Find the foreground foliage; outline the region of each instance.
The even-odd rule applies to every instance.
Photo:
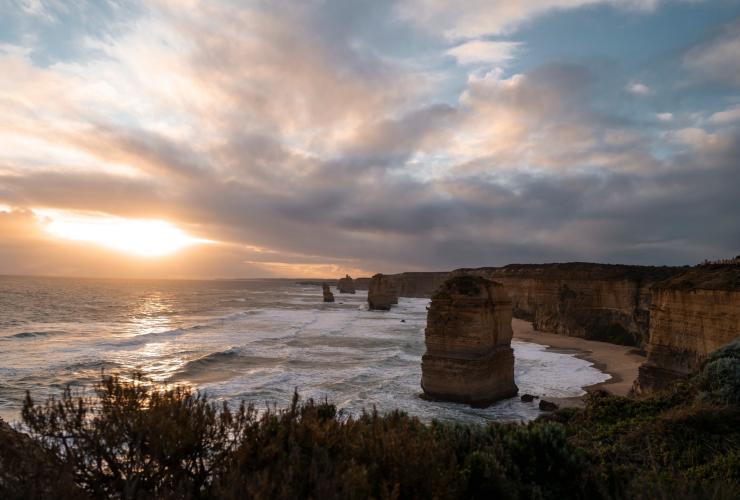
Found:
[[[247,405],[235,409],[209,402],[205,396],[185,388],[161,390],[136,377],[128,381],[105,376],[96,387],[96,398],[74,396],[70,391],[39,406],[28,397],[23,411],[24,429],[31,439],[19,435],[0,440],[0,498],[367,498],[740,498],[740,413],[731,386],[738,380],[729,376],[712,382],[712,364],[739,351],[727,350],[729,354],[709,360],[700,378],[661,396],[642,401],[594,394],[584,410],[566,409],[529,424],[467,425],[437,422],[425,424],[400,412],[383,415],[367,413],[355,418],[341,414],[333,405],[311,401],[300,403],[296,395],[290,408],[259,413]]]

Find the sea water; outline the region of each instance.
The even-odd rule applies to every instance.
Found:
[[[458,404],[426,401],[419,397],[427,299],[402,298],[391,311],[368,311],[366,291],[352,295],[335,293],[336,303],[322,303],[321,287],[298,284],[291,280],[223,280],[201,281],[112,280],[57,278],[0,277],[0,418],[17,421],[26,390],[39,402],[68,386],[89,387],[104,373],[130,374],[136,369],[157,382],[188,385],[204,391],[213,398],[234,403],[244,400],[260,408],[288,406],[295,390],[305,399],[328,400],[351,415],[376,408],[380,413],[398,409],[427,421],[435,419],[481,422],[496,420],[533,420],[539,413],[536,403],[523,403],[516,396],[481,410]],[[555,353],[538,344],[514,341],[515,376],[520,392],[553,398],[582,396],[584,387],[610,378],[587,362],[570,354]]]

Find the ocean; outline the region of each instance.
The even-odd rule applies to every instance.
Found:
[[[321,287],[297,284],[294,280],[224,280],[202,281],[47,278],[0,276],[0,417],[12,422],[18,420],[26,390],[37,402],[62,391],[65,386],[88,387],[104,372],[130,374],[136,369],[157,382],[188,385],[204,391],[216,400],[253,402],[257,407],[287,407],[296,389],[303,398],[325,399],[352,415],[375,408],[380,412],[399,409],[428,421],[434,419],[480,422],[496,420],[530,420],[540,415],[536,405],[511,398],[484,409],[420,399],[420,379],[428,299],[402,298],[391,311],[367,311],[366,292],[350,295],[335,293],[336,303],[323,304]],[[583,387],[606,380],[609,376],[574,355],[547,351],[545,346],[514,340],[516,383],[522,393],[554,398],[582,396]]]

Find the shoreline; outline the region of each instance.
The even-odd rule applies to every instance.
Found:
[[[600,389],[619,396],[627,396],[637,376],[639,366],[646,361],[646,357],[638,352],[635,346],[625,346],[544,332],[535,330],[531,322],[512,318],[513,339],[547,346],[547,350],[562,353],[569,354],[592,363],[594,367],[610,376],[606,381],[583,387],[583,391],[590,392]],[[556,402],[561,406],[583,406],[583,396],[572,398],[546,398]]]

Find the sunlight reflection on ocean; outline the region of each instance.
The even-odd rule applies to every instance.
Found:
[[[292,280],[172,281],[96,280],[0,277],[0,417],[16,420],[26,389],[38,400],[60,391],[66,384],[87,385],[98,378],[101,370],[111,373],[129,373],[136,368],[159,382],[191,384],[216,398],[234,402],[244,399],[263,407],[267,404],[287,405],[295,388],[303,397],[326,398],[352,414],[375,407],[381,412],[398,408],[428,421],[434,418],[472,421],[533,419],[540,413],[536,405],[513,398],[481,410],[461,405],[420,400],[420,358],[424,351],[424,330],[428,300],[401,298],[397,307],[387,312],[367,311],[365,291],[351,296],[336,293],[337,303],[322,304],[320,287],[296,285]],[[514,341],[516,380],[521,392],[550,397],[571,397],[583,394],[582,387],[605,380],[608,376],[575,356],[546,351],[543,345]]]

